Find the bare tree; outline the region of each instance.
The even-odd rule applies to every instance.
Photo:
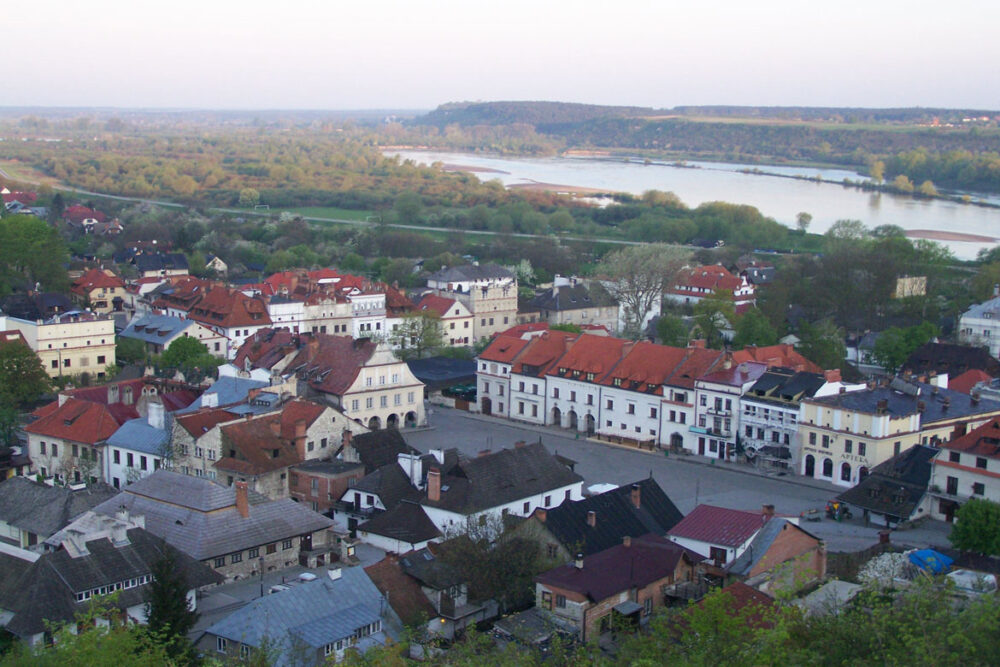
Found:
[[[597,270],[605,287],[621,304],[624,325],[620,335],[636,339],[640,337],[647,316],[662,299],[663,291],[677,272],[691,258],[688,250],[664,244],[647,244],[627,247],[613,252],[606,256]]]

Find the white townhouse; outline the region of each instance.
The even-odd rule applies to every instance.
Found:
[[[522,350],[528,345],[530,341],[510,336],[501,335],[476,359],[477,369],[477,402],[479,411],[487,415],[510,417],[511,374],[513,361]],[[536,387],[540,383],[544,400],[544,380],[535,378]],[[523,388],[524,379],[518,379]]]
[[[386,338],[386,299],[384,293],[376,292],[363,292],[359,291],[350,295],[352,310],[352,335],[355,339],[364,337],[373,338]]]
[[[740,402],[742,395],[767,371],[767,364],[759,362],[746,362],[735,364],[727,357],[720,369],[704,374],[696,380],[696,423],[689,429],[698,436],[698,455],[722,459],[735,459],[736,447],[740,425]]]
[[[979,427],[942,445],[933,461],[929,488],[931,497],[931,516],[936,519],[952,521],[956,512],[961,505],[973,499],[983,499],[1000,503],[1000,418],[995,417]]]
[[[603,423],[601,397],[602,381],[631,350],[635,343],[616,338],[581,334],[572,344],[566,353],[553,364],[546,373],[546,385],[548,392],[549,413],[546,422],[589,434],[598,433],[598,425]]]
[[[980,304],[974,304],[959,317],[959,342],[969,345],[988,347],[990,354],[994,357],[1000,357],[1000,287],[994,287],[994,297]]]

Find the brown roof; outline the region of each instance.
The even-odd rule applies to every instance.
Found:
[[[528,374],[539,377],[547,373],[577,339],[578,335],[558,330],[554,331],[548,331],[540,335],[533,337],[525,350],[516,360],[512,368],[512,372],[520,374]]]
[[[365,568],[365,572],[382,594],[386,596],[392,608],[406,625],[414,626],[436,617],[437,613],[417,581],[404,573],[396,556],[388,554],[384,559],[375,564]]]
[[[479,356],[480,360],[504,363],[511,363],[524,348],[532,341],[505,335],[499,334]]]
[[[971,394],[972,389],[980,382],[989,382],[993,377],[981,369],[971,369],[953,378],[949,378],[948,385],[949,389],[966,394]]]
[[[760,513],[737,510],[701,504],[670,530],[667,535],[691,540],[730,547],[740,546],[750,539],[761,529],[768,517]]]
[[[237,419],[240,416],[224,409],[214,408],[208,408],[192,413],[176,417],[176,421],[196,439],[219,424]]]
[[[633,391],[657,394],[662,394],[662,385],[671,376],[689,354],[687,349],[654,344],[650,342],[643,341],[635,344],[627,354],[601,382],[606,385],[619,386]]]
[[[0,346],[9,343],[19,343],[30,348],[26,340],[19,330],[8,330],[4,331],[0,331]]]
[[[451,299],[433,294],[425,294],[415,305],[416,311],[427,311],[436,313],[443,318],[449,316],[450,310],[456,303],[456,299]],[[451,316],[456,317],[453,313]]]
[[[779,344],[765,347],[747,346],[743,349],[732,353],[734,363],[753,362],[759,362],[766,363],[769,368],[776,367],[792,368],[797,371],[801,371],[817,373],[823,373],[823,369],[796,351],[791,344]]]
[[[113,274],[97,268],[91,268],[79,278],[74,281],[70,289],[79,294],[87,294],[94,289],[103,288],[124,288],[124,282],[119,278]]]
[[[302,454],[296,446],[296,429],[298,423],[304,422],[307,429],[327,408],[318,404],[302,400],[295,400],[285,405],[280,413],[267,415],[253,419],[235,422],[222,427],[223,452],[230,454],[215,462],[217,468],[245,474],[259,474],[291,466],[303,461]]]
[[[125,420],[119,421],[105,405],[68,397],[60,407],[57,401],[41,408],[32,413],[39,418],[25,428],[25,432],[89,444],[95,444],[103,441],[115,433]]]
[[[621,360],[632,349],[633,343],[623,339],[606,337],[589,334],[581,334],[565,354],[549,370],[546,375],[586,380],[586,375],[592,373],[596,376],[592,382],[600,382]]]
[[[688,352],[684,360],[675,370],[666,383],[672,386],[693,389],[697,378],[715,369],[724,358],[724,352],[696,347],[688,348]]]
[[[984,424],[961,436],[941,445],[941,448],[989,458],[1000,458],[1000,417],[995,417]],[[938,457],[938,463],[944,461],[944,457]],[[985,470],[977,469],[976,472],[985,473]]]
[[[267,326],[272,324],[264,302],[259,299],[249,297],[241,292],[220,287],[216,287],[208,291],[189,311],[188,318],[207,325],[228,328],[243,326]]]

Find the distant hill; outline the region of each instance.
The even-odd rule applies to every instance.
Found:
[[[651,108],[595,105],[572,103],[535,101],[502,101],[498,102],[461,102],[444,104],[428,114],[416,118],[413,122],[419,125],[433,125],[441,127],[451,124],[468,125],[499,125],[528,124],[536,127],[552,124],[581,123],[596,119],[614,117],[632,117],[653,115],[660,112]]]

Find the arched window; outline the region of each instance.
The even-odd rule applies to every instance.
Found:
[[[825,458],[822,464],[822,475],[825,477],[832,477],[833,471],[833,464],[831,459]]]
[[[850,463],[844,462],[841,467],[841,480],[850,482],[851,478],[851,468]]]

